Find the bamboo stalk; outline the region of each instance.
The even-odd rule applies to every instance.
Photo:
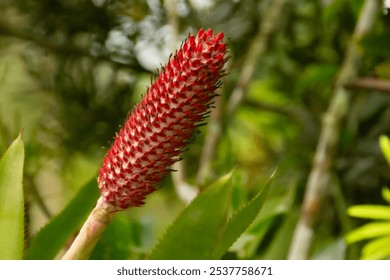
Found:
[[[228,106],[227,110],[229,115],[233,114],[240,103],[241,103],[245,96],[246,89],[255,72],[257,63],[257,58],[259,57],[266,51],[270,36],[274,31],[280,21],[278,19],[281,15],[283,7],[289,0],[275,0],[271,2],[270,1],[270,5],[265,14],[264,18],[259,27],[259,31],[256,35],[246,56],[243,68],[238,79],[237,85],[234,89],[228,102]]]
[[[341,123],[348,110],[349,104],[349,95],[344,86],[346,84],[357,76],[358,67],[362,57],[362,52],[358,45],[359,39],[372,29],[378,8],[378,0],[366,0],[363,6],[343,63],[336,82],[335,90],[328,109],[323,119],[322,129],[320,135],[315,154],[312,168],[307,182],[305,195],[301,211],[301,215],[296,227],[289,252],[288,259],[307,259],[309,255],[309,251],[314,237],[317,218],[322,210],[322,200],[325,195],[325,191],[329,180],[331,166],[339,138]]]

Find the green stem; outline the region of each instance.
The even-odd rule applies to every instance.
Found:
[[[98,205],[94,208],[84,224],[76,238],[69,249],[65,254],[62,259],[65,260],[78,260],[87,259],[91,253],[98,241],[109,224],[111,220],[111,215],[106,207],[101,206],[98,202]]]

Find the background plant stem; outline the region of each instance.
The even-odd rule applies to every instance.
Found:
[[[362,36],[371,30],[378,10],[378,1],[374,0],[366,0],[364,4],[342,66],[339,73],[336,83],[334,93],[327,111],[324,116],[321,133],[319,139],[314,157],[313,165],[307,181],[306,190],[303,203],[301,210],[301,215],[295,230],[288,257],[288,259],[307,259],[309,256],[309,251],[312,244],[318,215],[321,213],[322,209],[321,201],[326,193],[325,191],[329,181],[331,166],[339,138],[340,130],[342,121],[348,111],[349,105],[349,94],[344,85],[356,77],[359,64],[362,57],[362,52],[359,48],[358,43]]]
[[[233,91],[228,102],[228,106],[227,110],[229,115],[233,114],[237,108],[244,98],[247,86],[252,78],[256,69],[257,62],[257,58],[259,57],[266,51],[268,43],[272,34],[277,27],[279,22],[278,18],[282,15],[282,10],[284,6],[289,0],[277,0],[271,2],[268,8],[264,18],[261,22],[259,27],[258,32],[253,40],[247,55],[246,56],[244,64],[236,86]]]

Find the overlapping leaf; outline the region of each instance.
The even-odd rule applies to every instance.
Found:
[[[267,191],[268,185],[256,196],[233,215],[232,218],[228,219],[229,211],[231,204],[231,197],[232,187],[230,183],[231,173],[218,180],[203,192],[182,212],[151,253],[149,259],[220,259],[237,238],[243,233],[256,217],[263,204]]]
[[[49,222],[33,239],[26,252],[25,259],[53,259],[63,247],[66,242],[81,226],[94,207],[99,196],[99,192],[96,183],[96,179],[93,179],[83,187],[63,211]]]

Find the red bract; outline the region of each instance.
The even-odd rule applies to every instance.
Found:
[[[224,73],[223,68],[225,61],[226,45],[223,41],[223,32],[214,36],[211,29],[205,31],[201,29],[196,36],[190,35],[177,52],[159,74],[157,80],[151,85],[140,104],[136,106],[120,131],[116,136],[114,143],[105,157],[99,173],[98,183],[101,194],[99,204],[108,206],[113,211],[121,210],[134,206],[141,206],[146,195],[156,190],[158,184],[169,171],[172,164],[180,159],[180,155],[209,111],[210,105],[215,94],[215,90],[219,87],[221,77]]]

